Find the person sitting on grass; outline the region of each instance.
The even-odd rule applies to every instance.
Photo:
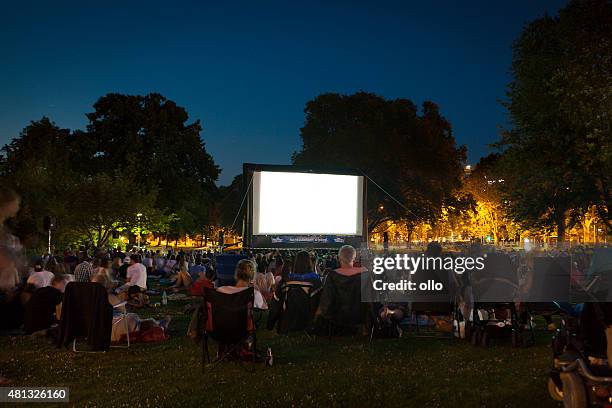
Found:
[[[255,277],[256,269],[256,264],[252,261],[247,259],[243,259],[238,262],[235,271],[235,276],[236,284],[233,286],[222,286],[217,289],[218,292],[228,294],[232,294],[237,293],[246,289],[249,287],[253,286],[253,281]],[[267,306],[264,301],[263,297],[259,291],[255,288],[254,293],[254,308],[267,309]]]
[[[190,292],[191,296],[203,296],[204,290],[206,288],[214,288],[214,284],[215,274],[214,270],[211,268],[207,268],[198,273],[198,278],[191,287]]]
[[[158,321],[152,318],[144,319],[140,318],[137,313],[128,313],[124,316],[127,321],[127,327],[130,334],[139,331],[144,332],[154,327],[161,327],[166,334],[169,324],[171,320],[171,316],[167,315],[162,319]],[[113,323],[111,337],[111,342],[116,342],[121,341],[122,337],[127,334],[125,322],[118,322],[126,311],[124,306],[113,309]],[[114,306],[122,302],[119,296],[115,295],[112,291],[112,284],[105,275],[97,275],[92,278],[92,282],[100,284],[107,290],[109,303]]]
[[[48,286],[52,283],[51,282],[55,275],[52,271],[46,270],[43,267],[42,263],[42,259],[36,260],[33,265],[33,270],[30,274],[27,280],[27,285],[33,285],[36,289]]]
[[[174,284],[171,288],[175,291],[182,289],[189,289],[192,284],[192,279],[188,271],[188,265],[185,260],[181,260],[178,273],[176,275],[176,279]]]
[[[264,262],[260,262],[257,266],[257,271],[254,282],[254,286],[262,295],[266,303],[272,299],[274,295],[274,291],[275,281],[274,276],[271,272],[267,271],[267,264]]]
[[[50,286],[46,286],[35,290],[29,300],[25,305],[24,324],[25,333],[30,334],[48,329],[54,324],[58,322],[61,316],[61,310],[64,292],[67,281],[65,276],[53,276]]]
[[[197,280],[200,275],[201,272],[205,272],[206,268],[202,263],[202,259],[200,255],[197,255],[195,259],[194,264],[190,266],[189,270],[189,274],[194,281]]]
[[[136,254],[132,254],[129,258],[129,266],[126,272],[126,283],[116,290],[120,293],[122,298],[131,300],[134,295],[138,295],[147,290],[147,277],[146,268],[140,262],[140,255]],[[95,275],[98,276],[103,276],[108,280],[107,276],[101,275]]]

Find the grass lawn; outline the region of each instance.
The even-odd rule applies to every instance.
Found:
[[[247,373],[233,363],[222,365],[212,373],[201,374],[201,348],[184,336],[190,316],[182,314],[186,300],[175,300],[163,309],[148,309],[140,315],[160,317],[160,310],[173,316],[170,340],[156,344],[135,344],[129,350],[115,349],[103,354],[78,354],[56,348],[43,339],[0,336],[0,373],[12,379],[15,386],[70,386],[70,406],[122,406],[129,407],[152,406],[210,406],[221,407],[244,406],[270,407],[313,406],[374,406],[461,406],[470,407],[493,406],[559,406],[548,396],[546,385],[550,356],[548,335],[539,335],[537,346],[514,350],[507,341],[487,348],[476,348],[461,340],[415,338],[408,335],[399,340],[376,340],[370,345],[362,338],[308,338],[303,335],[281,336],[263,329],[258,330],[259,350],[271,347],[274,354],[274,367],[259,366],[255,373]]]

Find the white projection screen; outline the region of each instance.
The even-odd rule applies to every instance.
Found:
[[[361,236],[363,231],[363,176],[330,174],[269,171],[253,171],[253,219],[253,235],[340,235]]]

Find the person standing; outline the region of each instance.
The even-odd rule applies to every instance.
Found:
[[[3,319],[11,320],[16,319],[15,312],[21,312],[21,317],[23,317],[23,309],[19,301],[19,297],[15,290],[19,283],[18,264],[19,255],[21,251],[21,245],[18,239],[11,234],[5,224],[8,219],[16,216],[19,211],[21,202],[21,198],[14,190],[0,186],[0,326],[9,325],[16,322],[6,321],[5,323]],[[0,374],[0,387],[8,384],[12,381]]]

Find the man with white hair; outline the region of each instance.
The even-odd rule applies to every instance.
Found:
[[[356,252],[355,248],[349,245],[344,245],[339,249],[338,254],[338,260],[341,268],[334,270],[341,275],[346,276],[353,276],[361,273],[367,270],[363,267],[359,267],[353,266],[356,258]]]
[[[362,283],[361,274],[367,270],[363,267],[355,266],[356,252],[355,248],[349,245],[344,245],[338,252],[338,259],[340,267],[329,273],[326,279],[321,295],[318,309],[315,316],[313,329],[315,333],[355,334],[359,332],[364,332],[367,311],[365,304],[361,302],[361,287]]]

